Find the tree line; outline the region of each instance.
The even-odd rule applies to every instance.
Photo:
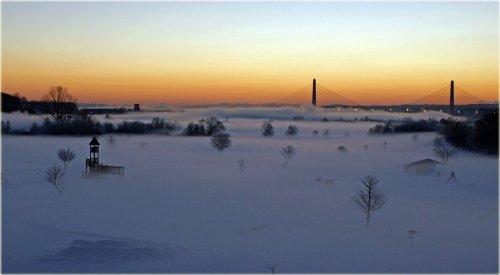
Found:
[[[453,118],[443,119],[437,121],[432,119],[415,121],[409,118],[399,121],[390,120],[382,124],[378,124],[369,130],[370,134],[406,133],[413,132],[437,132],[444,137],[447,142],[456,147],[462,149],[475,152],[494,155],[498,155],[499,131],[499,118],[498,109],[486,113],[476,120],[459,121]]]

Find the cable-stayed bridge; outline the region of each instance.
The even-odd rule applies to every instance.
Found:
[[[459,114],[463,109],[468,108],[481,107],[478,105],[484,105],[488,104],[488,103],[462,88],[454,84],[454,80],[451,80],[450,84],[443,87],[413,102],[409,104],[409,108],[416,109],[418,110],[419,108],[423,110],[435,107],[440,107],[450,114],[455,115]]]
[[[454,115],[459,114],[462,109],[467,108],[476,108],[482,105],[491,104],[481,99],[462,88],[455,85],[453,79],[449,84],[409,104],[400,104],[409,112],[422,111],[427,109],[440,110]],[[365,107],[355,102],[336,92],[316,83],[314,78],[312,84],[309,84],[282,98],[275,103],[278,105],[285,105],[296,106],[310,104],[326,109],[340,108],[361,108]]]
[[[316,84],[316,80],[313,78],[313,83],[305,86],[298,90],[279,100],[276,104],[283,105],[299,105],[310,104],[324,108],[345,107],[351,107],[358,106],[359,104],[321,85]]]

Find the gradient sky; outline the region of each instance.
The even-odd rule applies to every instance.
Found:
[[[10,93],[18,92],[30,99],[40,99],[50,86],[63,85],[81,102],[129,103],[264,103],[273,102],[303,87],[316,78],[318,83],[360,104],[387,104],[412,102],[447,85],[452,78],[458,86],[485,100],[498,100],[498,2],[208,2],[2,2],[2,91]]]

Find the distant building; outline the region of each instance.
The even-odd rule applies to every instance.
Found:
[[[136,112],[139,112],[140,110],[140,104],[134,104],[134,109],[132,109]]]
[[[127,109],[123,107],[115,108],[117,107],[112,108],[102,107],[83,107],[85,108],[81,108],[80,110],[89,114],[94,114],[92,115],[101,114],[122,114],[127,112]]]
[[[409,174],[424,175],[431,175],[436,173],[436,165],[441,164],[441,162],[430,159],[425,159],[421,160],[404,165],[404,172]]]

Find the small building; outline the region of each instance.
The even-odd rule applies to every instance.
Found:
[[[140,104],[134,104],[134,110],[133,108],[134,112],[139,112],[140,110]]]
[[[417,161],[404,165],[404,172],[409,174],[424,175],[431,175],[436,173],[436,165],[441,164],[441,162],[431,159],[425,159]]]
[[[89,144],[90,148],[90,158],[86,160],[86,167],[91,169],[99,166],[99,146],[100,144],[95,136],[93,138]]]
[[[99,146],[100,144],[95,136],[89,144],[90,148],[90,158],[86,159],[86,174],[105,173],[124,175],[124,166],[112,166],[103,164],[99,162]]]

